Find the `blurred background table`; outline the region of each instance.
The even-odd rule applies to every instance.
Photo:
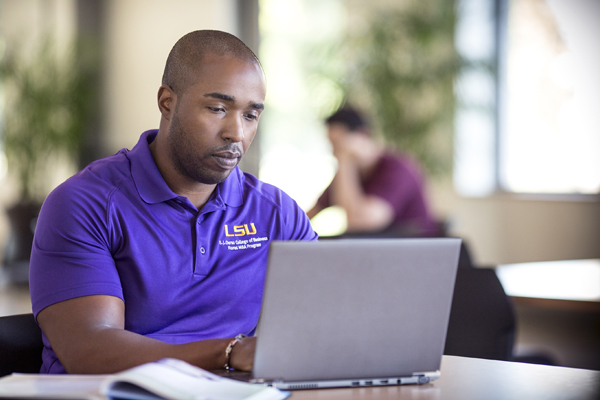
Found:
[[[542,307],[596,311],[600,312],[600,259],[589,259],[585,260],[575,260],[540,262],[499,265],[496,269],[497,274],[507,294],[512,297],[515,304],[534,305]]]
[[[513,301],[517,319],[517,327],[515,355],[546,354],[559,365],[600,370],[600,259],[587,259],[581,260],[552,261],[499,265],[495,270],[507,294]]]

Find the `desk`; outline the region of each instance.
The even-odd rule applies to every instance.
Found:
[[[570,399],[575,400],[600,400],[600,371],[509,362],[449,356],[443,356],[441,370],[441,378],[430,384],[420,386],[414,385],[387,387],[309,390],[293,391],[292,400],[310,399],[325,399],[329,400],[348,399],[389,399],[450,400],[513,400],[517,399],[556,400]]]
[[[583,260],[555,261],[501,265],[497,267],[496,272],[507,294],[512,298],[517,316],[517,333],[515,351],[516,355],[525,355],[533,353],[549,354],[559,365],[600,370],[600,259]]]
[[[576,260],[541,262],[499,265],[495,270],[507,294],[512,297],[516,305],[521,304],[560,309],[569,309],[585,311],[600,311],[600,259],[590,259],[586,260]]]

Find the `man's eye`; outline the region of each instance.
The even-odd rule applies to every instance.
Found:
[[[258,116],[253,114],[247,114],[245,115],[246,119],[251,120],[257,120],[258,118]]]
[[[225,110],[223,108],[213,107],[208,107],[208,109],[214,112],[224,112]]]

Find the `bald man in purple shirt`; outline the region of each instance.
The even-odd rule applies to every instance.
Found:
[[[42,373],[111,373],[166,357],[177,358],[206,369],[232,368],[242,370],[252,370],[255,344],[254,332],[259,317],[269,243],[274,240],[317,240],[307,216],[290,197],[278,189],[240,171],[238,163],[252,142],[264,104],[265,78],[258,59],[239,39],[227,33],[216,31],[195,31],[183,37],[176,43],[168,57],[162,83],[158,91],[158,104],[161,115],[159,129],[145,132],[132,150],[123,149],[113,156],[96,161],[55,189],[44,203],[37,225],[31,260],[30,283],[33,311],[43,332],[44,347]]]

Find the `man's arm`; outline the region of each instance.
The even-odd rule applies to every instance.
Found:
[[[317,203],[306,213],[309,219],[311,219],[317,215],[317,214],[323,210],[323,207],[319,204]]]
[[[338,161],[338,171],[332,183],[332,203],[341,207],[346,211],[347,219],[347,232],[361,232],[376,231],[384,229],[391,224],[395,215],[392,206],[384,200],[378,197],[365,194],[362,188],[359,172],[357,167],[350,155],[344,153],[337,155]]]
[[[112,296],[98,295],[80,297],[54,304],[39,312],[37,320],[66,371],[70,373],[80,373],[101,374],[118,372],[144,363],[158,360],[167,357],[180,359],[207,370],[223,369],[226,361],[225,350],[231,339],[213,339],[177,345],[169,344],[128,331],[124,330],[124,316],[125,306],[122,300]],[[256,338],[245,338],[234,346],[231,353],[230,366],[240,370],[252,370]]]

